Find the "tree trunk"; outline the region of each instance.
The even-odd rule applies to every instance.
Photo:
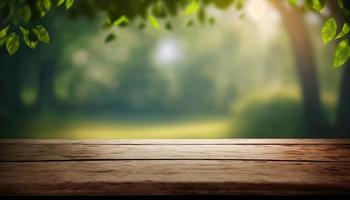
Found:
[[[341,80],[339,99],[337,113],[336,125],[336,129],[339,134],[344,137],[349,137],[350,131],[350,62],[347,62],[346,66],[344,66],[344,70],[342,76],[342,82]]]
[[[317,71],[311,42],[302,12],[294,8],[289,8],[283,4],[285,1],[275,0],[270,0],[280,13],[285,27],[289,36],[294,54],[295,61],[302,97],[304,112],[304,116],[309,137],[327,137],[330,132],[331,128],[323,110],[320,95],[319,85]]]

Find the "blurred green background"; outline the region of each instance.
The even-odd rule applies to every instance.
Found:
[[[106,43],[105,38],[110,33],[101,28],[103,20],[102,16],[92,20],[81,18],[72,19],[56,12],[51,12],[45,22],[51,34],[51,44],[39,46],[38,50],[31,50],[22,45],[21,50],[15,55],[9,58],[4,49],[0,49],[0,72],[1,90],[0,119],[0,138],[18,138],[113,139],[144,138],[170,139],[195,138],[268,138],[309,137],[304,124],[302,102],[291,44],[278,12],[267,1],[253,0],[247,2],[241,13],[232,8],[224,11],[209,6],[206,11],[215,18],[212,23],[202,24],[188,24],[189,17],[181,16],[170,19],[172,25],[170,30],[163,28],[156,30],[149,26],[140,31],[136,19],[127,28],[116,27],[112,30],[118,37],[113,41]],[[322,18],[311,12],[304,15],[313,48],[317,65],[322,103],[326,111],[326,117],[333,123],[335,119],[341,71],[332,69],[334,44],[323,46],[320,31],[323,23]],[[160,21],[164,24],[169,21]],[[20,91],[17,95],[12,93]]]

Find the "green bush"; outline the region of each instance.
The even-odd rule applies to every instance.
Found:
[[[233,137],[252,138],[276,138],[299,137],[303,137],[305,132],[305,127],[303,119],[302,106],[299,96],[292,93],[281,92],[270,95],[252,95],[235,104],[233,108]]]

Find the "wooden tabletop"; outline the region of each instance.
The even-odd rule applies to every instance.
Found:
[[[350,140],[320,139],[292,139],[288,140],[270,139],[259,140],[253,139],[231,140],[0,140],[0,195],[124,195],[195,194],[350,194]]]

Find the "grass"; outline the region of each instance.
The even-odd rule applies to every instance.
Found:
[[[141,115],[134,116],[130,115],[124,116],[85,117],[79,116],[72,116],[60,117],[49,115],[43,115],[33,119],[23,128],[23,131],[16,137],[23,138],[33,138],[48,139],[52,138],[59,139],[204,139],[229,138],[231,133],[230,126],[230,119],[227,117],[193,116],[189,117],[159,116],[139,116]]]

